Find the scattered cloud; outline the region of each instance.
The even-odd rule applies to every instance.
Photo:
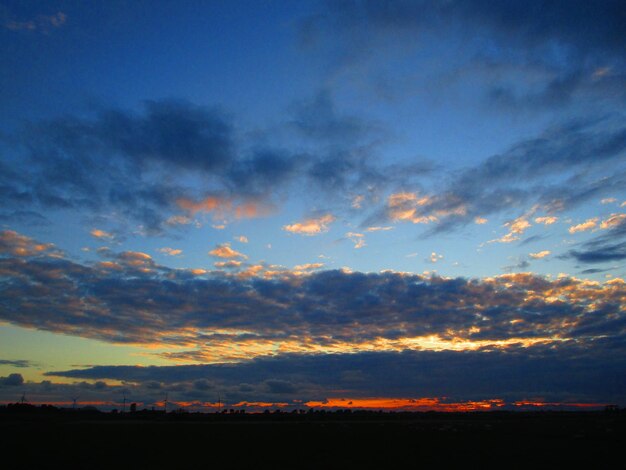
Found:
[[[500,243],[510,243],[519,240],[521,235],[529,228],[532,226],[528,221],[526,215],[517,218],[504,224],[504,226],[508,228],[509,232],[498,239],[490,240],[489,243],[497,242]]]
[[[626,214],[621,213],[619,214],[611,214],[611,216],[601,222],[599,227],[602,229],[609,229],[614,228],[625,223],[626,223]]]
[[[326,214],[319,217],[307,219],[301,222],[283,226],[283,230],[301,235],[312,236],[327,232],[329,229],[329,225],[337,219],[331,214]]]
[[[113,234],[100,229],[93,229],[90,233],[94,238],[101,239],[106,239],[111,240],[115,238]]]
[[[439,254],[435,253],[437,252],[432,252],[428,259],[425,261],[429,261],[431,263],[436,263],[441,260],[443,259],[443,255]]]
[[[214,249],[209,252],[209,255],[221,258],[236,258],[247,259],[247,256],[231,248],[230,243],[224,243],[219,245]]]
[[[30,32],[38,31],[46,34],[50,32],[51,30],[62,27],[67,21],[67,15],[63,12],[60,11],[50,15],[39,15],[34,19],[21,21],[13,19],[9,19],[5,20],[3,25],[7,30],[14,31],[32,31]]]
[[[591,229],[596,227],[599,219],[600,218],[596,217],[586,220],[586,221],[576,225],[570,226],[568,230],[570,234],[591,230]]]
[[[214,266],[218,268],[238,268],[242,266],[242,262],[240,261],[234,260],[231,260],[227,261],[219,261],[214,263]]]
[[[183,251],[180,249],[174,249],[169,247],[165,247],[157,250],[158,251],[169,256],[176,256],[181,255]]]
[[[536,224],[551,225],[558,221],[558,217],[552,216],[545,216],[543,217],[538,217],[534,219]]]
[[[544,250],[539,252],[529,254],[530,258],[535,259],[541,259],[546,257],[550,255],[551,253],[552,252],[548,250]]]
[[[31,367],[34,365],[31,361],[27,360],[12,360],[0,359],[0,365],[9,366],[19,368],[24,368]]]
[[[241,243],[248,243],[249,241],[247,237],[242,235],[243,236],[236,236],[235,239]]]
[[[351,204],[352,208],[356,209],[360,209],[365,198],[365,196],[363,195],[358,195],[354,197],[353,198]]]
[[[348,232],[345,236],[351,241],[354,243],[354,247],[355,249],[359,249],[365,246],[366,246],[365,238],[364,234],[352,232]]]

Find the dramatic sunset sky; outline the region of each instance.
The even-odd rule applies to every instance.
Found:
[[[228,406],[269,407],[346,406],[403,409],[482,409],[566,404],[573,406],[626,404],[626,48],[626,9],[623,0],[488,1],[148,1],[2,1],[0,12],[0,403],[18,401],[23,394],[32,403],[96,404],[104,409],[119,407],[123,396],[146,407],[161,406],[166,392],[172,405],[211,411],[218,398]]]

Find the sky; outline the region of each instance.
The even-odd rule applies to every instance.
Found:
[[[123,395],[145,408],[162,406],[166,393],[172,405],[211,412],[218,404],[247,409],[316,407],[446,411],[504,408],[626,406],[626,9],[622,1],[300,1],[102,1],[0,1],[0,292],[0,404],[20,400],[71,406],[73,399],[105,409],[121,406]]]

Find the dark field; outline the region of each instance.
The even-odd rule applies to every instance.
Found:
[[[622,412],[497,412],[471,413],[388,413],[244,415],[158,415],[148,416],[99,414],[67,411],[62,413],[3,413],[0,418],[1,450],[5,464],[10,456],[16,456],[16,463],[3,468],[36,468],[43,463],[45,468],[54,462],[64,468],[189,468],[256,468],[262,464],[271,468],[479,468],[489,467],[522,468],[531,466],[566,468],[574,464],[588,468],[624,468],[623,455],[626,442],[626,414]]]

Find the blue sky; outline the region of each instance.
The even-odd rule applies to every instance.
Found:
[[[339,389],[354,397],[425,398],[411,393],[412,378],[386,388],[374,368],[398,355],[419,369],[448,361],[449,367],[467,368],[454,355],[466,350],[469,363],[517,367],[516,383],[505,391],[496,380],[480,394],[470,380],[432,385],[429,396],[452,396],[461,401],[497,399],[608,403],[623,395],[623,384],[611,382],[610,373],[624,366],[611,352],[623,339],[626,212],[626,80],[624,11],[619,2],[485,2],[424,1],[268,2],[3,2],[0,8],[0,195],[0,322],[0,398],[6,401],[25,390],[37,400],[61,401],[68,387],[88,387],[97,402],[112,405],[123,386],[146,405],[164,390],[177,390],[180,403],[211,403],[218,388],[231,403],[335,400]],[[520,358],[548,357],[551,353],[565,376],[558,384],[546,378],[529,388]],[[583,350],[590,364],[611,358],[596,389],[574,386],[592,378],[568,362]],[[310,362],[338,373],[336,382],[320,385],[318,375],[293,375],[293,366]],[[112,366],[155,366],[153,377],[136,376]],[[234,363],[232,375],[217,374],[214,363]],[[182,373],[191,365],[203,368],[202,376]],[[364,380],[341,382],[358,369]],[[254,368],[255,383],[244,379]]]

